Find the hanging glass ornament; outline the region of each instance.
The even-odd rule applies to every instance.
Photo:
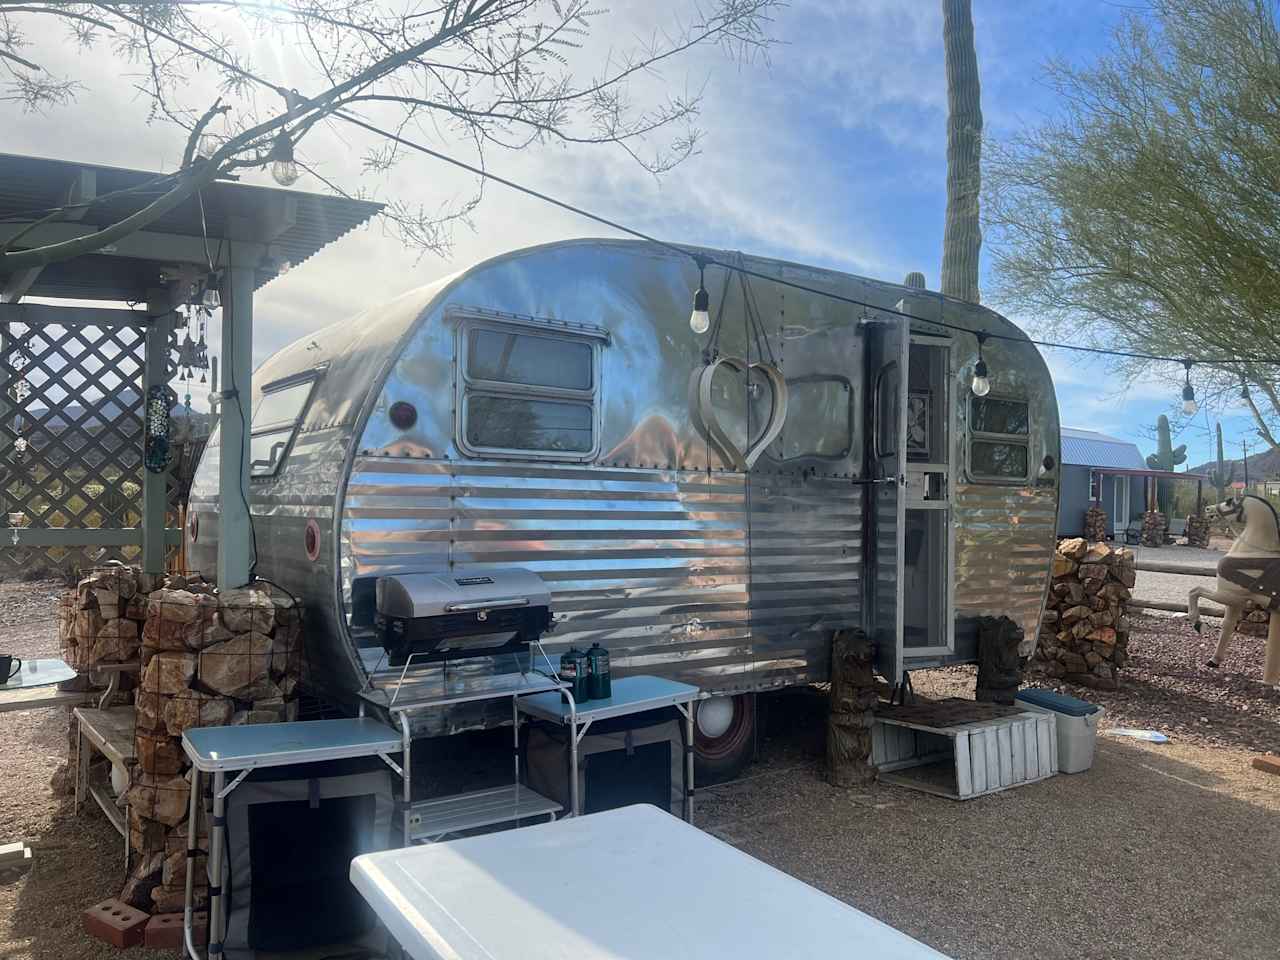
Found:
[[[20,457],[24,456],[28,446],[28,441],[22,437],[18,437],[14,443],[14,449],[18,456]]]

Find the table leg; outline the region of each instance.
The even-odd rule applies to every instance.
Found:
[[[186,873],[184,901],[184,943],[187,954],[192,960],[201,960],[194,942],[193,923],[193,895],[195,858],[200,782],[200,772],[193,767],[190,794],[188,822]]]
[[[686,735],[685,754],[685,792],[684,813],[686,822],[692,824],[693,820],[694,794],[694,738],[693,703],[686,704],[682,710],[685,718]]]
[[[405,712],[400,712],[399,717],[401,729],[402,749],[402,794],[404,807],[402,820],[403,838],[403,845],[408,848],[411,844],[410,820],[412,811],[411,804],[411,727],[409,719]]]
[[[82,721],[76,718],[77,730],[77,748],[74,805],[75,812],[78,814],[84,802],[87,786],[90,755]]]
[[[567,689],[562,692],[570,707],[569,723],[570,733],[570,797],[571,801],[570,816],[577,816],[581,814],[579,789],[579,758],[578,753],[579,739],[575,700]]]
[[[210,874],[210,896],[208,917],[209,955],[221,954],[225,935],[225,902],[221,889],[223,878],[223,852],[225,844],[225,798],[223,794],[225,783],[225,771],[214,771],[212,814],[209,826],[209,841],[210,847],[208,859]]]

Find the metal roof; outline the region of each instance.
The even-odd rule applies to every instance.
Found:
[[[1147,471],[1147,465],[1136,444],[1093,431],[1063,426],[1061,430],[1061,459],[1063,464],[1139,470]]]
[[[234,218],[241,218],[255,231],[240,239],[269,244],[271,257],[255,268],[255,288],[276,277],[281,260],[295,266],[381,211],[382,203],[218,180],[193,195],[143,229],[147,234],[207,242],[216,263],[222,244],[235,245],[228,235]],[[147,171],[0,153],[0,237],[21,223],[39,219],[43,211],[66,203],[70,189],[85,174],[91,174],[96,196],[105,198],[49,226],[64,231],[89,232],[116,222],[147,205],[165,191],[165,185],[145,186],[160,174]],[[136,257],[125,254],[92,254],[44,267],[26,295],[35,296],[122,300],[141,300],[147,291],[159,287],[163,261],[153,257]],[[143,188],[123,196],[105,197],[109,193],[132,188]],[[19,239],[13,249],[25,246]]]

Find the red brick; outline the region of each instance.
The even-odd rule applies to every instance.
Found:
[[[1280,775],[1280,757],[1265,755],[1256,757],[1252,760],[1252,765],[1255,769],[1272,774]]]
[[[167,913],[151,917],[145,928],[145,946],[149,948],[182,950],[184,946],[183,925],[184,917],[183,913]],[[193,937],[196,946],[203,946],[207,939],[207,912],[198,912],[193,915]]]
[[[126,948],[143,942],[145,926],[150,918],[147,914],[117,899],[109,899],[86,909],[82,916],[85,929],[90,935],[120,948]]]

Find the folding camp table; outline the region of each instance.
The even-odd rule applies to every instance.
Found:
[[[839,957],[851,960],[945,960],[943,955],[877,920],[760,861],[653,806],[638,805],[501,833],[466,838],[427,846],[362,855],[352,861],[350,879],[412,960],[561,960],[566,957],[668,960],[672,957],[735,960],[788,957]]]
[[[379,756],[398,773],[401,769],[388,755],[401,750],[401,736],[393,729],[368,717],[188,729],[183,736],[183,749],[193,764],[188,825],[188,866],[194,864],[201,773],[213,775],[208,861],[210,878],[208,925],[210,958],[220,956],[226,932],[226,900],[219,887],[222,882],[226,797],[255,769],[373,756]],[[186,870],[184,917],[184,943],[192,960],[201,960],[193,939],[193,870]],[[227,783],[228,773],[236,775]]]
[[[517,709],[522,713],[570,728],[570,790],[572,813],[576,816],[582,814],[578,783],[579,746],[593,722],[675,706],[683,717],[686,725],[684,819],[692,823],[694,778],[693,743],[693,702],[699,698],[699,687],[653,676],[635,675],[612,680],[610,698],[575,703],[572,698],[558,693],[545,693],[522,697],[516,703]]]

